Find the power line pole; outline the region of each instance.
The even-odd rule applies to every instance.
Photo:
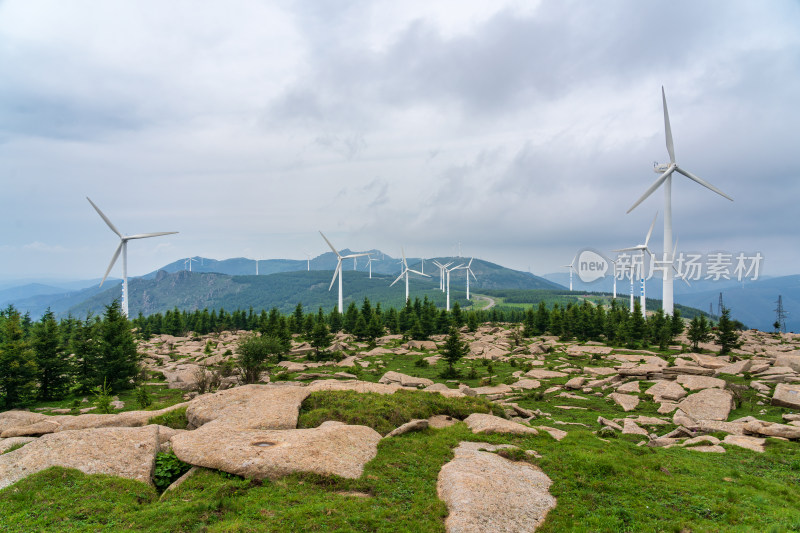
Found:
[[[722,292],[719,293],[718,310],[718,316],[720,316],[721,317],[725,308],[723,302],[723,297]]]
[[[782,302],[782,295],[779,295],[777,302],[776,313],[776,320],[775,325],[777,330],[785,333],[786,329],[785,321],[786,315]]]

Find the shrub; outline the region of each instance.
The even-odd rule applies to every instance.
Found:
[[[156,424],[166,426],[175,429],[187,429],[188,423],[188,419],[186,415],[186,407],[182,407],[166,413],[152,417],[148,420],[148,424]]]
[[[192,466],[176,458],[178,457],[171,451],[157,454],[153,476],[153,481],[158,491],[163,493],[171,484],[189,470]]]
[[[152,397],[144,386],[140,386],[140,387],[136,389],[135,395],[135,399],[137,403],[141,409],[145,409],[152,404]]]

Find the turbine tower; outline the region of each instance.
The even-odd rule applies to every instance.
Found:
[[[458,266],[448,269],[445,268],[446,272],[446,310],[450,312],[450,274],[452,271],[464,268],[463,264],[458,265]],[[449,265],[453,263],[448,263]]]
[[[688,171],[679,167],[675,160],[674,148],[664,88],[662,87],[662,98],[665,128],[666,145],[670,160],[669,164],[654,164],[654,171],[660,175],[647,191],[639,198],[627,212],[629,213],[648,197],[660,186],[664,183],[664,258],[666,262],[674,262],[674,257],[670,255],[672,242],[672,210],[671,193],[672,173],[677,172],[729,200],[734,200],[717,188]],[[662,308],[666,314],[673,314],[674,303],[673,294],[673,269],[664,269],[663,278]]]
[[[573,275],[575,258],[574,256],[570,264],[566,265],[562,265],[563,268],[565,268],[569,269],[569,290],[572,291],[573,289]]]
[[[188,262],[188,269],[191,273],[192,271],[192,262],[197,262],[197,260],[191,257],[184,260],[185,269],[186,271],[186,266]]]
[[[101,287],[121,253],[122,254],[123,276],[122,301],[122,312],[128,318],[128,290],[127,267],[127,242],[130,240],[154,237],[179,233],[177,232],[162,232],[128,235],[124,235],[119,231],[102,211],[88,197],[86,198],[113,232],[119,236],[120,242],[115,252],[100,284]]]
[[[402,264],[403,270],[400,275],[395,281],[390,284],[390,287],[394,285],[398,281],[404,277],[405,277],[405,301],[408,302],[409,298],[409,271],[426,277],[430,277],[430,276],[421,272],[408,268],[404,252],[401,247],[402,259]]]
[[[343,273],[342,270],[342,261],[345,259],[370,255],[368,254],[350,254],[346,256],[339,255],[339,253],[320,230],[320,234],[338,258],[337,264],[329,289],[331,289],[338,276],[339,281],[338,286],[338,309],[339,313],[343,313],[343,303],[342,280]]]
[[[307,254],[307,271],[310,271],[310,263],[311,255],[309,252],[305,251],[304,252],[306,256]]]
[[[639,251],[641,254],[641,263],[639,267],[639,271],[641,283],[640,290],[640,302],[642,314],[646,317],[646,311],[645,306],[646,302],[645,289],[645,276],[644,272],[645,258],[645,253],[649,253],[652,257],[653,255],[652,251],[647,247],[657,218],[658,213],[656,213],[650,227],[645,239],[644,244],[640,244],[632,247],[614,250],[616,252],[632,252]],[[632,276],[630,280],[634,280]],[[631,292],[633,294],[633,286]],[[670,274],[672,271],[670,268]]]
[[[474,259],[474,256],[464,268],[466,271],[466,299],[469,300],[470,298],[470,274],[477,282],[477,279],[474,274],[474,273],[471,269],[471,265]]]
[[[379,259],[373,258],[372,259],[371,254],[368,258],[367,266],[369,269],[369,279],[372,279],[372,274],[371,263],[374,261],[379,261]]]

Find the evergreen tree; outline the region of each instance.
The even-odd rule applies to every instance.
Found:
[[[360,314],[354,302],[351,302],[345,312],[343,319],[343,328],[346,333],[354,333],[357,321]]]
[[[479,324],[478,316],[476,312],[470,311],[467,316],[467,325],[469,332],[473,332],[477,331]]]
[[[42,400],[60,399],[67,391],[71,382],[70,365],[67,355],[61,342],[58,325],[51,310],[48,308],[38,323],[33,325],[31,340],[31,346],[34,352],[34,357],[38,370],[37,379],[39,383],[38,398]]]
[[[739,339],[739,334],[737,333],[735,324],[730,318],[730,309],[723,307],[723,311],[718,322],[715,334],[717,343],[721,345],[720,355],[728,354],[733,349],[740,347],[742,343]]]
[[[524,337],[529,338],[539,334],[536,325],[536,315],[532,307],[528,307],[525,312],[525,317],[523,323],[523,329],[522,333]]]
[[[0,404],[5,410],[25,405],[34,399],[36,393],[35,382],[37,371],[33,352],[25,338],[22,326],[22,319],[18,311],[10,306],[4,313],[2,333],[2,343],[0,343]]]
[[[86,319],[75,327],[70,342],[70,349],[74,355],[73,368],[75,379],[79,392],[85,394],[91,391],[96,386],[102,383],[102,379],[98,377],[98,348],[99,328],[97,319],[89,313]]]
[[[458,374],[454,366],[459,360],[469,353],[469,348],[467,343],[461,341],[459,331],[454,327],[450,327],[449,334],[447,340],[443,348],[440,352],[443,358],[448,364],[448,368],[446,372],[446,377],[456,377]]]
[[[415,340],[427,340],[428,337],[423,326],[419,318],[415,318],[413,325],[409,333],[411,338]]]
[[[338,311],[338,307],[335,306],[331,312],[329,316],[330,329],[332,333],[337,333],[342,330],[343,324],[343,319],[342,314]]]
[[[384,328],[380,318],[376,312],[372,317],[367,327],[367,339],[372,342],[379,337],[384,336]]]
[[[402,331],[400,328],[398,314],[396,310],[392,307],[387,311],[385,321],[386,326],[391,334],[398,334]]]
[[[456,328],[459,328],[464,325],[465,320],[460,306],[458,302],[455,302],[452,308],[451,313],[451,319]]]
[[[671,335],[673,339],[683,333],[685,326],[679,309],[674,309],[673,314],[671,318]]]
[[[536,312],[535,321],[535,327],[536,335],[541,335],[546,333],[548,326],[550,322],[550,316],[544,301],[540,301]]]
[[[633,349],[646,345],[647,337],[647,325],[642,313],[639,300],[637,299],[634,304],[634,312],[628,317],[625,331],[626,333],[626,346]]]
[[[699,344],[711,340],[711,330],[710,325],[703,313],[695,316],[691,321],[687,332],[687,336],[692,345],[692,351],[699,351]]]
[[[304,315],[302,303],[298,303],[293,314],[293,323],[291,327],[292,329],[292,333],[302,333],[302,330],[304,322]]]
[[[106,381],[111,390],[116,392],[133,387],[131,381],[137,377],[139,359],[129,321],[121,311],[119,303],[116,299],[105,308],[104,318],[100,327],[98,367],[98,376]]]
[[[315,349],[316,358],[320,360],[322,352],[328,348],[333,341],[334,337],[330,332],[327,326],[324,322],[317,322],[314,327],[311,337],[311,344]]]
[[[367,327],[368,325],[363,314],[359,314],[356,320],[355,326],[352,332],[358,340],[365,340],[368,334]]]

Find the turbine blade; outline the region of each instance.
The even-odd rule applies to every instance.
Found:
[[[437,261],[435,260],[432,261],[437,267],[442,268],[443,268],[443,265]]]
[[[390,288],[392,286],[399,281],[406,275],[406,271],[403,271],[398,277],[395,281],[390,284]]]
[[[472,275],[473,279],[475,279],[476,282],[477,280],[477,279],[474,273],[471,269],[468,268],[468,273]]]
[[[657,220],[658,212],[656,212],[656,213],[650,227],[648,232],[644,243],[644,246],[646,249],[648,244],[656,221]]]
[[[639,199],[632,205],[626,213],[627,214],[633,210],[656,190],[677,167],[672,164],[669,169],[663,173]]]
[[[614,250],[611,251],[615,252],[620,252],[635,251],[639,251],[642,249],[641,248],[637,246],[638,247],[632,247]],[[569,267],[569,265],[566,265],[566,267]]]
[[[329,291],[330,291],[336,279],[340,272],[341,268],[341,259],[339,259],[331,283],[329,287]]]
[[[410,272],[427,277],[431,277],[429,275],[412,269],[407,269],[408,272]]]
[[[125,237],[125,240],[138,239],[154,237],[172,234],[176,234],[179,232],[158,232],[154,233],[138,234],[131,236]]]
[[[86,197],[89,202],[94,208],[114,233],[115,233],[121,238],[123,237],[122,233],[117,229],[104,213],[100,210],[98,206],[93,203],[89,197]]]
[[[114,254],[102,280],[101,281],[100,286],[102,286],[105,280],[109,274],[120,254],[125,241],[121,241],[116,250]]]
[[[672,264],[672,267],[674,271],[678,274],[677,278],[682,280],[683,282],[687,284],[687,286],[691,287],[691,284],[685,278],[683,275],[681,275],[677,268],[676,268],[674,264]]]
[[[670,163],[675,164],[675,159],[673,141],[667,106],[664,89],[662,85],[662,96],[664,116],[666,144],[667,148],[670,158]]]
[[[337,250],[335,249],[331,243],[324,234],[323,234],[320,229],[320,233],[323,238],[337,257],[341,259],[341,257]]]
[[[681,168],[676,166],[675,170],[676,170],[683,175],[701,185],[707,188],[729,200],[733,202],[733,199],[714,186],[691,173]]]
[[[363,253],[359,254],[352,254],[345,256],[341,256],[342,259],[345,259],[359,257],[367,256],[370,255],[366,253]]]

